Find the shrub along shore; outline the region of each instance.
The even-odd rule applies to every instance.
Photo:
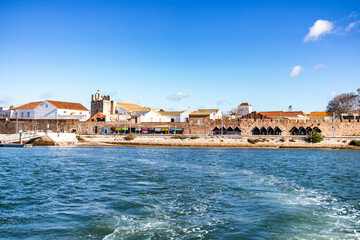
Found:
[[[71,145],[80,146],[143,146],[166,147],[205,147],[228,148],[301,148],[324,149],[360,149],[360,147],[355,144],[353,138],[319,138],[312,136],[308,138],[280,137],[253,137],[213,136],[188,136],[184,135],[170,136],[162,136],[134,135],[83,135],[78,137],[79,142]]]

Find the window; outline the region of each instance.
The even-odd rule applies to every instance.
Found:
[[[66,114],[66,111],[64,111],[64,114]]]
[[[81,115],[82,113],[83,112],[78,113]]]
[[[30,116],[30,112],[27,112],[27,116],[29,119]]]
[[[24,114],[25,113],[21,112],[21,118],[24,118]]]
[[[197,121],[200,126],[202,123],[202,119],[198,119],[198,121]]]
[[[189,122],[189,118],[186,118],[185,121],[188,122]]]
[[[171,122],[175,122],[175,119],[173,118],[171,118]]]

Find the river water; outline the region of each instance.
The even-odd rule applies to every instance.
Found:
[[[0,239],[220,239],[360,239],[360,151],[334,150],[239,149],[152,148],[110,147],[35,147],[22,149],[0,148]]]

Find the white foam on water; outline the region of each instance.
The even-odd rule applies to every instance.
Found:
[[[246,173],[249,181],[247,187],[256,187],[263,186],[266,191],[257,192],[257,197],[262,197],[264,201],[268,201],[280,207],[295,207],[295,210],[305,218],[309,219],[308,225],[303,222],[293,223],[292,227],[297,229],[293,236],[296,239],[360,239],[360,235],[358,232],[360,228],[360,212],[353,206],[336,198],[325,192],[317,190],[304,188],[297,185],[294,181],[290,181],[284,178],[279,178],[270,175],[266,176],[262,176],[250,171],[246,170],[241,172],[241,174]]]
[[[186,227],[172,224],[168,221],[164,221],[164,219],[148,218],[139,218],[127,216],[116,217],[115,215],[116,222],[114,231],[103,238],[105,240],[126,239],[130,237],[142,239],[152,239],[155,235],[157,239],[158,238],[174,239],[178,239],[184,236],[195,236],[200,239],[204,239],[205,235],[214,230],[204,230],[205,227],[213,225],[215,223],[208,222],[202,225],[196,226],[188,226]]]

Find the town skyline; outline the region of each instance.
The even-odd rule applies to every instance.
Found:
[[[278,1],[273,2],[255,1],[250,3],[230,1],[225,3],[212,1],[205,5],[201,2],[171,1],[164,3],[159,1],[113,2],[106,4],[79,1],[75,3],[69,1],[35,2],[1,1],[0,6],[0,82],[2,86],[0,93],[0,106],[7,107],[12,104],[17,106],[30,102],[48,99],[61,101],[80,102],[90,109],[89,95],[98,89],[105,95],[112,95],[113,100],[169,110],[180,110],[204,108],[219,108],[226,112],[243,102],[248,102],[254,106],[254,111],[286,110],[290,104],[294,110],[313,111],[325,111],[327,103],[337,94],[355,91],[358,87],[360,71],[359,16],[360,9],[357,1],[311,1],[311,9],[308,1],[297,3]]]

